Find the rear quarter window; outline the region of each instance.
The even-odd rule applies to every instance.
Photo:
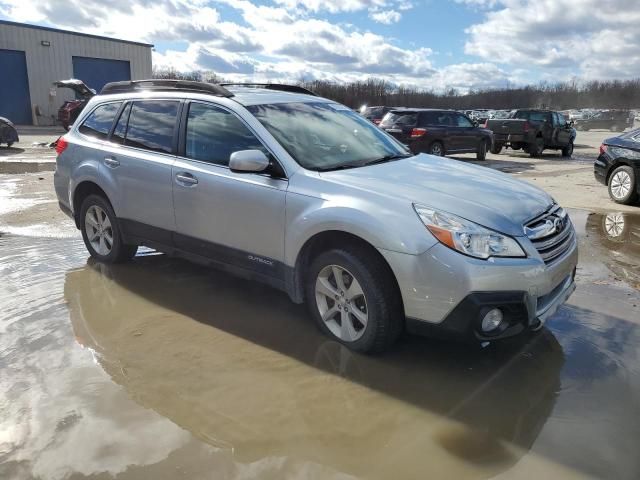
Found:
[[[114,120],[123,102],[115,102],[101,105],[91,112],[79,127],[78,131],[85,135],[102,140],[106,140]]]

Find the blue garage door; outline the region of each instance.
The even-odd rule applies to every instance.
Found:
[[[5,117],[17,124],[32,124],[31,104],[25,55],[25,51],[7,50],[0,49],[0,81],[0,116]]]
[[[128,61],[83,57],[73,56],[73,67],[74,77],[81,80],[90,87],[94,89],[99,93],[103,86],[107,83],[115,81],[131,80],[130,65]]]

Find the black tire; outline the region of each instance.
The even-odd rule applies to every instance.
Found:
[[[443,144],[439,141],[434,141],[429,147],[429,154],[437,156],[444,156],[445,152]]]
[[[568,145],[563,148],[562,149],[562,156],[565,157],[569,158],[571,157],[573,152],[574,146],[573,142],[571,141]]]
[[[99,195],[93,194],[86,197],[82,203],[80,210],[79,223],[84,243],[91,256],[100,262],[112,264],[125,262],[133,258],[137,252],[138,246],[125,244],[122,240],[122,237],[117,218],[109,201]],[[94,206],[98,207],[105,213],[108,218],[113,241],[111,248],[108,254],[100,254],[89,241],[86,220],[87,211]]]
[[[535,137],[534,142],[528,145],[528,152],[530,156],[531,157],[540,157],[544,149],[544,140],[540,137]]]
[[[478,147],[476,154],[476,160],[479,161],[485,161],[488,147],[488,142],[485,140],[481,140]]]
[[[403,322],[403,315],[401,299],[391,273],[383,261],[373,253],[362,247],[348,247],[344,249],[334,249],[322,253],[313,260],[308,270],[305,280],[305,298],[311,314],[316,321],[319,327],[325,334],[355,351],[364,352],[380,352],[386,350],[396,341],[402,330]],[[332,332],[326,322],[322,318],[316,295],[316,282],[323,269],[333,265],[338,266],[352,274],[361,286],[366,302],[367,323],[361,336],[354,341],[345,341]]]
[[[8,142],[7,144],[7,148],[11,148],[13,144],[13,142]]]
[[[624,164],[623,166],[617,167],[610,175],[608,183],[608,190],[610,198],[617,203],[628,205],[634,204],[638,198],[636,176],[633,168]],[[616,187],[618,183],[616,175],[619,173],[626,174],[630,182],[628,193],[621,195],[619,191],[616,191]]]
[[[490,151],[492,154],[496,154],[496,155],[500,153],[503,147],[503,144],[499,143],[494,143],[491,147]]]

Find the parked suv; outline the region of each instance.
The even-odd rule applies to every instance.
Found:
[[[487,151],[492,147],[492,133],[488,130],[478,127],[476,123],[460,112],[449,110],[417,109],[399,109],[388,112],[380,123],[380,127],[403,143],[407,145],[414,154],[427,153],[438,156],[460,153],[476,153],[478,160],[485,160]]]
[[[294,302],[306,302],[323,332],[357,351],[381,350],[391,345],[403,329],[416,333],[440,332],[484,343],[536,329],[573,293],[577,251],[574,229],[567,214],[542,190],[493,170],[431,156],[411,154],[403,145],[347,107],[291,86],[266,85],[262,88],[177,81],[143,81],[109,84],[89,103],[69,133],[58,141],[55,187],[62,210],[73,218],[92,257],[104,263],[131,260],[140,244],[262,281],[286,292]]]

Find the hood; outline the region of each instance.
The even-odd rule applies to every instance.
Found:
[[[68,88],[72,90],[78,94],[83,98],[88,99],[96,95],[96,91],[85,84],[82,80],[76,79],[68,79],[54,82],[54,86],[61,88]]]
[[[524,223],[546,211],[553,203],[552,197],[542,190],[526,182],[518,180],[506,174],[491,169],[441,157],[421,154],[410,158],[366,167],[322,173],[322,178],[349,186],[396,199],[400,197],[409,202],[421,204],[457,215],[494,230],[513,236],[522,236]]]

